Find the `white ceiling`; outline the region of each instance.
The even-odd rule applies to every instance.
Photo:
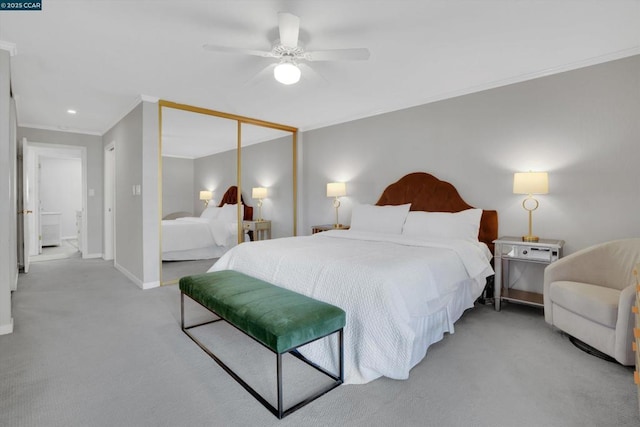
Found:
[[[615,59],[640,53],[640,0],[496,0],[492,1],[418,0],[308,0],[286,1],[259,0],[167,1],[43,1],[43,11],[0,12],[0,46],[16,47],[17,54],[12,57],[12,87],[16,100],[19,125],[102,135],[136,104],[143,95],[289,125],[307,130]],[[315,62],[303,70],[302,80],[294,86],[279,85],[265,69],[272,62],[267,58],[208,52],[202,49],[203,43],[267,51],[277,36],[277,11],[287,11],[301,17],[300,37],[307,50],[368,47],[372,55],[367,62]],[[68,115],[67,108],[79,111],[76,115]]]

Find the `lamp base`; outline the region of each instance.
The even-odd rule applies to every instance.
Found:
[[[522,236],[522,241],[527,242],[537,242],[539,241],[539,237],[538,236],[528,235],[526,236]]]

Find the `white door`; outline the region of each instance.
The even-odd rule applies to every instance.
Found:
[[[104,187],[104,259],[109,260],[114,259],[114,228],[115,190],[115,143],[110,143],[105,150],[105,164]]]
[[[23,138],[22,173],[22,186],[23,208],[20,213],[22,217],[23,227],[23,254],[24,272],[28,274],[29,268],[31,237],[31,219],[28,215],[33,215],[33,208],[31,205],[30,193],[29,188],[30,184],[29,179],[29,170],[30,166],[29,159],[29,153],[28,144],[26,138]]]

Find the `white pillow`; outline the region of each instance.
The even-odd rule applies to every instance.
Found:
[[[221,209],[221,208],[213,206],[209,206],[201,213],[200,217],[203,218],[208,219],[217,218],[220,213]]]
[[[218,219],[225,222],[237,222],[237,204],[225,204],[220,208],[221,210]]]
[[[478,235],[482,213],[482,209],[470,209],[454,213],[417,211],[409,212],[401,234],[413,237],[461,239],[473,241],[478,241]]]
[[[366,205],[355,205],[352,211],[350,230],[396,234],[402,234],[402,228],[410,208],[411,204],[405,204],[403,205],[386,205],[382,206]]]

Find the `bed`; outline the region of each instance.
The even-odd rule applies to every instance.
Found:
[[[183,216],[173,219],[162,219],[162,261],[173,261],[196,260],[218,258],[231,248],[237,245],[237,186],[231,186],[225,193],[218,206],[207,207],[199,217]],[[253,208],[247,205],[241,196],[243,208],[243,220],[251,220],[253,216]]]
[[[366,383],[382,376],[397,379],[407,379],[411,369],[425,357],[428,347],[454,331],[454,324],[482,293],[486,280],[493,272],[490,264],[493,242],[497,237],[497,211],[474,209],[464,201],[453,186],[426,173],[418,172],[407,175],[386,188],[376,205],[357,205],[353,207],[350,230],[335,230],[302,237],[295,237],[256,242],[235,247],[214,264],[210,271],[236,270],[342,308],[347,314],[344,355],[345,383],[356,384]],[[337,341],[330,338],[300,348],[301,353],[334,373],[337,366]]]

